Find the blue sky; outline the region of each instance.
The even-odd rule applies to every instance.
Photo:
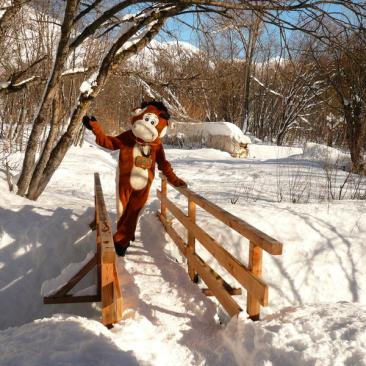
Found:
[[[167,28],[175,34],[179,40],[185,41],[190,43],[198,47],[198,41],[196,32],[189,27],[182,23],[185,22],[191,24],[194,22],[194,16],[191,14],[186,14],[179,17],[183,22],[182,22],[178,22],[174,19],[168,20],[167,24]],[[343,17],[345,20],[347,16],[352,17],[352,13],[340,5],[328,5],[324,6],[324,10],[331,13],[336,17],[340,19]],[[282,15],[284,20],[295,24],[298,18],[301,13],[285,12]],[[275,34],[279,37],[278,28],[274,26],[269,25],[269,30]],[[169,35],[165,34],[158,35],[160,40],[165,40],[169,39]],[[291,31],[286,30],[287,37],[291,36]]]

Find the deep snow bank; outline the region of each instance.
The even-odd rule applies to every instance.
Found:
[[[357,304],[345,303],[321,304],[309,306],[285,308],[279,312],[269,316],[260,322],[254,322],[247,320],[244,314],[232,319],[226,328],[223,334],[225,342],[230,346],[236,358],[238,365],[242,365],[245,359],[245,365],[274,366],[307,365],[327,366],[344,365],[350,366],[366,365],[366,306]]]
[[[124,351],[115,344],[112,333],[99,322],[84,318],[59,314],[49,318],[41,319],[17,328],[10,328],[0,333],[0,366],[64,366],[68,365],[87,366],[94,365],[98,366],[113,365],[134,366],[139,364],[132,352]]]
[[[218,325],[214,323],[215,304],[203,296],[188,279],[184,266],[175,262],[175,255],[167,255],[167,249],[175,248],[154,215],[159,206],[155,192],[160,183],[157,178],[153,185],[150,199],[138,225],[139,240],[119,267],[124,274],[124,284],[138,312],[120,323],[111,334],[91,321],[68,316],[51,316],[56,312],[72,313],[98,319],[101,313],[90,305],[52,306],[42,304],[41,286],[63,277],[63,270],[71,263],[81,262],[95,246],[95,237],[87,227],[93,216],[93,171],[100,171],[107,206],[114,220],[114,183],[115,155],[107,153],[93,144],[87,143],[81,148],[71,149],[39,201],[31,202],[8,192],[4,178],[0,174],[0,329],[20,325],[38,318],[51,318],[0,332],[1,366],[42,364],[42,360],[33,350],[44,356],[45,364],[89,364],[88,351],[94,356],[99,352],[114,364],[134,362],[126,352],[131,351],[140,364],[211,365],[235,365],[234,355],[239,365],[323,365],[331,349],[348,358],[329,358],[337,364],[364,365],[364,329],[362,323],[356,331],[357,323],[350,323],[350,334],[346,335],[345,324],[335,333],[324,323],[337,324],[331,314],[345,317],[345,322],[357,319],[364,323],[364,305],[331,304],[325,314],[317,313],[317,306],[302,307],[306,304],[327,302],[350,301],[366,304],[366,269],[365,265],[366,201],[346,201],[304,204],[273,201],[278,180],[278,159],[286,169],[286,178],[291,184],[291,177],[300,167],[309,165],[298,150],[256,145],[256,158],[236,159],[226,153],[212,149],[185,150],[167,149],[166,154],[177,174],[187,181],[193,190],[284,243],[284,254],[278,257],[264,256],[264,280],[270,285],[269,305],[261,314],[270,314],[287,306],[302,306],[297,310],[283,312],[260,323],[246,322],[244,313],[237,323],[233,319],[224,332],[227,346],[223,348]],[[242,262],[247,262],[248,242],[198,208],[197,222]],[[186,210],[186,199],[169,187],[169,197]],[[197,250],[217,271],[225,277],[215,261],[197,244]],[[325,353],[316,350],[318,343],[314,331],[320,331]],[[311,172],[316,180],[323,172],[316,164]],[[309,321],[318,317],[324,319],[321,327]],[[244,309],[246,300],[244,295],[235,297]],[[70,360],[60,346],[69,346]],[[351,343],[348,349],[340,341],[342,337]],[[237,204],[231,204],[231,198],[239,195]],[[271,318],[276,326],[271,331]],[[183,237],[185,231],[178,227]],[[56,341],[49,341],[48,334]],[[71,348],[80,343],[80,348]]]
[[[351,169],[352,165],[350,154],[345,153],[335,148],[315,143],[309,142],[305,144],[303,154],[303,158],[318,161],[322,164],[326,166],[333,166],[338,167],[341,169],[349,171]]]
[[[64,269],[72,263],[76,263],[75,268],[80,268],[80,264],[90,252],[95,250],[95,234],[91,232],[88,225],[94,218],[94,190],[93,171],[99,171],[106,196],[114,194],[114,179],[115,161],[111,155],[86,142],[83,148],[72,148],[53,177],[48,187],[38,201],[31,201],[9,192],[4,175],[0,173],[0,305],[1,312],[0,321],[0,329],[24,324],[38,318],[50,316],[56,312],[63,312],[99,318],[99,311],[90,304],[77,304],[43,305],[41,289],[43,284],[46,290],[46,282],[59,277]],[[95,283],[96,273],[94,269],[74,291],[78,291]],[[54,290],[51,285],[45,292]],[[114,207],[113,202],[110,207]]]

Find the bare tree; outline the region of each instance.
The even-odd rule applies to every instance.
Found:
[[[325,46],[318,43],[311,46],[312,55],[319,74],[334,92],[334,96],[333,100],[338,109],[338,113],[343,116],[345,124],[347,142],[350,153],[354,171],[360,173],[365,173],[365,162],[363,157],[363,153],[366,140],[366,67],[365,63],[366,53],[366,33],[363,27],[357,31],[348,32],[344,32],[342,38],[338,37],[332,44],[332,39],[329,39],[329,45]],[[343,43],[343,47],[339,46]]]
[[[32,130],[28,143],[20,178],[18,182],[18,194],[35,200],[42,192],[67,151],[80,132],[80,120],[85,110],[100,92],[111,72],[144,47],[161,28],[165,20],[178,14],[190,13],[199,14],[212,14],[235,18],[239,12],[250,12],[255,20],[256,24],[269,23],[283,27],[302,30],[316,37],[318,33],[305,27],[310,18],[326,17],[337,23],[345,24],[347,19],[327,12],[325,6],[334,3],[349,10],[356,19],[364,15],[365,5],[363,1],[344,0],[341,4],[334,0],[292,0],[284,1],[270,0],[262,2],[252,0],[238,1],[213,1],[203,0],[157,1],[153,2],[133,0],[117,1],[111,4],[108,0],[88,0],[84,2],[77,0],[67,0],[66,2],[56,1],[51,5],[60,7],[64,14],[61,22],[56,21],[60,28],[58,45],[42,95],[33,117]],[[104,40],[110,47],[103,56],[95,60],[96,72],[83,82],[81,92],[73,94],[74,108],[61,111],[59,100],[62,96],[64,71],[70,56],[90,39]],[[35,156],[42,134],[50,125],[49,134],[39,161],[35,163]],[[291,24],[284,12],[301,12],[305,21],[301,24]],[[60,131],[59,125],[65,125],[66,132],[58,138],[56,131]],[[245,83],[247,90],[251,78],[247,77]],[[353,26],[353,18],[348,21],[349,28]],[[134,12],[134,15],[123,15],[124,12]],[[17,1],[13,0],[11,4],[16,7]],[[90,88],[84,88],[89,82]],[[10,8],[4,10],[9,14]],[[255,46],[248,47],[253,51]],[[252,56],[249,51],[249,62]],[[251,45],[255,44],[255,36]],[[248,74],[249,66],[244,74]],[[16,81],[13,88],[20,82]],[[25,86],[18,91],[25,90]]]

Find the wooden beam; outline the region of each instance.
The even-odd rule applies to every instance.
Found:
[[[228,289],[230,286],[211,268],[195,253],[187,253],[184,241],[161,214],[157,213],[159,218],[168,233],[177,245],[183,255],[186,255],[194,270],[200,274],[204,282],[211,288],[208,290],[209,296],[215,296],[219,301],[230,316],[237,314],[242,310],[238,304],[232,299]]]
[[[210,289],[215,297],[217,298],[229,315],[231,317],[241,312],[242,310],[240,307],[227,291],[224,286],[220,279],[216,278],[211,268],[196,254],[188,254],[188,259],[191,263],[194,268],[198,273]]]
[[[52,304],[73,303],[77,303],[96,302],[100,302],[101,300],[100,296],[96,295],[90,295],[78,296],[70,295],[66,295],[64,296],[54,296],[44,297],[43,299],[43,303],[46,304]]]
[[[159,219],[162,223],[166,231],[170,236],[173,240],[182,254],[186,257],[186,244],[183,240],[171,225],[165,217],[163,217],[160,213],[156,213]]]
[[[115,287],[114,291],[115,299],[114,297],[115,306],[116,320],[117,322],[121,320],[122,320],[123,310],[123,299],[122,297],[120,283],[118,275],[116,266],[114,264],[113,268],[114,274],[114,283]]]
[[[226,288],[226,285],[225,287],[228,293],[232,296],[237,295],[241,295],[242,293],[242,289],[240,288]],[[208,288],[204,288],[206,289],[202,289],[202,293],[206,295],[207,297],[214,296],[215,296],[212,291]]]
[[[250,242],[249,253],[249,270],[256,276],[261,278],[262,270],[262,248]],[[247,312],[249,316],[252,320],[259,320],[260,316],[260,305],[256,298],[252,296],[251,292],[248,292],[247,301]]]
[[[67,294],[90,270],[92,270],[97,263],[97,257],[95,254],[92,259],[87,263],[69,280],[67,284],[66,284],[60,289],[55,292],[51,297],[61,297]]]
[[[98,264],[98,274],[99,278],[102,307],[102,321],[104,325],[109,326],[122,319],[122,298],[119,279],[116,267],[116,256],[113,239],[112,230],[112,224],[107,211],[104,199],[101,185],[99,175],[95,172],[95,191],[96,211],[97,233],[97,244],[99,249],[100,257]]]
[[[166,177],[162,177],[161,182],[161,194],[165,197],[167,197],[167,181]],[[161,215],[166,218],[167,216],[167,209],[165,205],[163,200],[161,200]]]
[[[282,243],[259,230],[243,220],[235,216],[211,202],[196,193],[185,187],[174,187],[171,183],[167,182],[173,187],[182,194],[193,201],[208,212],[231,228],[239,233],[272,255],[282,255]]]
[[[105,204],[99,174],[95,172],[94,176],[95,182],[95,224],[97,232],[96,235],[96,253],[91,260],[87,263],[69,280],[67,284],[50,296],[43,297],[44,304],[76,303],[91,302],[102,302],[102,321],[106,326],[110,326],[114,323],[122,319],[122,298],[119,280],[115,262],[116,257],[113,240],[112,231],[112,225]],[[67,293],[95,266],[97,266],[97,295],[76,296]]]
[[[166,204],[168,208],[172,213],[184,226],[192,231],[196,238],[215,258],[230,274],[256,298],[257,298],[261,305],[266,306],[268,305],[268,288],[267,284],[248,270],[245,266],[222,247],[208,234],[193,222],[177,207],[166,197]],[[161,200],[162,198],[158,191],[158,196]]]
[[[102,286],[101,290],[102,308],[102,323],[105,325],[109,325],[113,324],[116,320],[117,316],[116,316],[114,300],[115,296],[114,273],[113,263],[105,263],[104,264],[102,260]]]
[[[188,228],[187,229],[188,233],[187,238],[188,236],[188,241],[187,252],[191,254],[195,254],[195,237],[193,232]],[[195,202],[190,199],[188,199],[188,216],[191,221],[195,224],[196,222],[196,206]],[[188,262],[188,272],[189,276],[193,282],[194,282],[196,278],[196,274],[194,270],[189,261]],[[163,199],[162,202],[164,201]]]

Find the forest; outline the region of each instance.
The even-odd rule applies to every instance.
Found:
[[[25,151],[20,177],[16,182],[18,194],[33,199],[39,198],[70,146],[82,143],[84,132],[79,121],[85,113],[95,114],[108,132],[115,133],[128,127],[130,110],[145,99],[159,99],[167,104],[176,121],[231,121],[244,132],[266,142],[278,145],[300,145],[310,140],[350,152],[353,172],[365,174],[364,152],[366,141],[366,42],[364,1],[192,1],[114,1],[2,0],[0,24],[0,48],[2,55],[0,67],[0,135],[4,142],[0,156],[2,169],[12,175],[8,155],[15,151]],[[182,33],[191,35],[191,43],[181,40]]]

